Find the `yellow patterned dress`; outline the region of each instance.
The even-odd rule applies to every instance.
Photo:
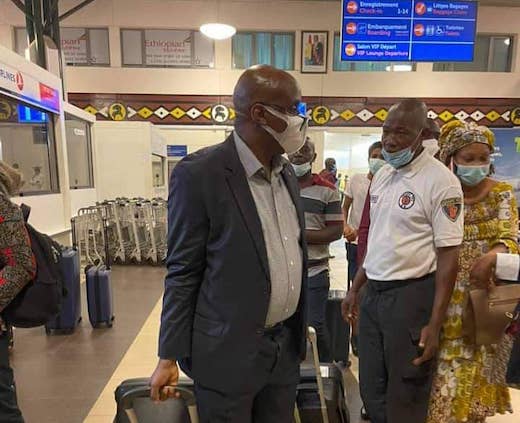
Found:
[[[477,346],[469,343],[462,337],[462,317],[465,306],[468,300],[470,272],[475,261],[499,243],[508,247],[510,253],[518,253],[517,237],[518,223],[518,210],[511,186],[505,183],[498,183],[480,203],[465,206],[465,218],[464,239],[459,260],[459,270],[455,287],[449,307],[441,339],[438,367],[433,384],[429,412],[428,423],[436,423],[483,422],[488,417],[498,413],[511,412],[509,391],[505,384],[506,361],[510,354],[512,342],[509,336],[505,336],[500,344],[491,346]]]

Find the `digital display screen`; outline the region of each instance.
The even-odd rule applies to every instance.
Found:
[[[46,123],[48,120],[47,113],[40,111],[40,110],[23,105],[19,104],[18,107],[18,123],[27,123],[29,124],[33,123]]]
[[[477,15],[477,1],[379,0],[342,0],[341,61],[378,61],[397,62],[401,61],[432,62],[473,62]]]

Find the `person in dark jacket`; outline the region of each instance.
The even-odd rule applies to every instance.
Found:
[[[22,289],[29,282],[35,277],[36,266],[27,231],[24,224],[22,213],[19,207],[10,201],[10,197],[16,193],[22,184],[21,174],[0,160],[0,261],[1,265],[0,276],[0,314]],[[0,423],[23,423],[24,419],[17,405],[13,373],[9,361],[9,333],[7,325],[0,316]]]
[[[159,362],[151,381],[151,397],[156,401],[175,394],[170,387],[178,382],[178,364],[194,380],[200,423],[266,423],[291,421],[299,376],[299,364],[305,355],[306,326],[305,315],[307,276],[307,258],[305,239],[305,221],[296,177],[292,167],[282,155],[295,153],[304,145],[307,123],[299,86],[292,75],[269,66],[256,66],[244,72],[237,83],[233,99],[237,116],[234,133],[223,143],[188,156],[175,167],[171,177],[169,205],[169,248],[159,343]]]

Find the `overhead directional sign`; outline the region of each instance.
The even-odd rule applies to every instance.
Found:
[[[346,61],[426,61],[430,62],[447,61],[473,61],[477,14],[477,2],[468,0],[453,1],[391,0],[342,0],[341,60]]]

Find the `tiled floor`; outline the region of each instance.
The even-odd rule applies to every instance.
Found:
[[[15,347],[11,358],[14,369],[20,405],[27,423],[81,423],[88,413],[138,334],[162,294],[164,270],[159,268],[117,267],[113,269],[114,304],[116,319],[112,329],[100,329],[94,330],[90,327],[84,301],[82,315],[84,319],[74,334],[66,336],[46,336],[42,328],[27,330],[15,330]],[[151,354],[135,360],[136,364],[142,361],[145,365],[156,354]],[[145,374],[149,373],[147,368],[140,371]]]
[[[115,413],[114,390],[121,381],[129,378],[150,376],[157,361],[157,343],[161,301],[163,269],[153,268],[121,267],[114,270],[114,281],[117,319],[113,329],[93,331],[85,321],[77,333],[68,337],[46,337],[41,330],[17,331],[13,361],[21,405],[28,423],[112,423]],[[345,372],[346,388],[352,423],[360,423],[359,411],[361,404],[359,396],[357,362],[354,357],[351,367]],[[346,269],[344,243],[336,243],[330,252],[336,257],[331,262],[331,289],[346,289]],[[489,423],[513,423],[519,420],[517,414],[490,418]],[[520,411],[520,391],[512,391],[514,408]]]

